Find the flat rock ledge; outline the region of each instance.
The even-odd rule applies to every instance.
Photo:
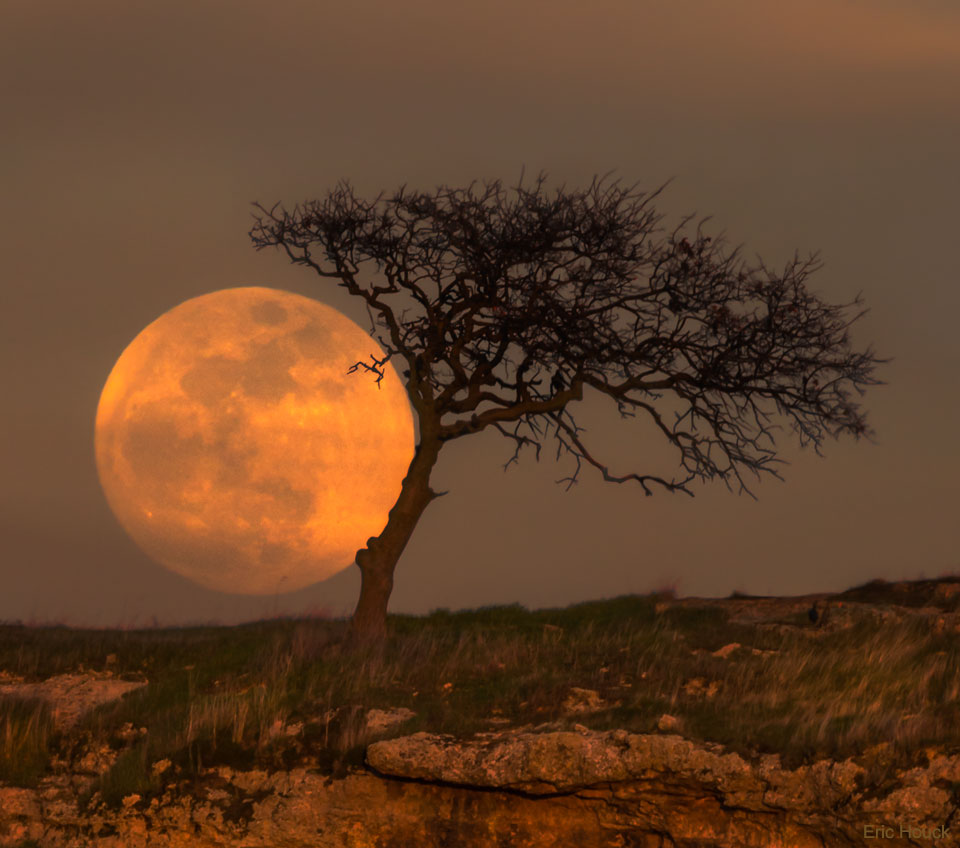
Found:
[[[883,783],[872,783],[865,768],[854,761],[824,761],[792,770],[782,768],[775,754],[751,763],[717,745],[699,745],[680,736],[578,729],[574,731],[499,731],[464,740],[424,733],[373,743],[367,750],[368,767],[335,779],[304,768],[274,773],[211,768],[195,783],[170,783],[160,797],[128,796],[121,809],[78,808],[76,777],[66,774],[46,778],[36,790],[0,786],[0,847],[11,848],[31,839],[45,848],[227,848],[417,848],[424,846],[551,848],[820,848],[839,846],[957,846],[953,828],[960,829],[956,790],[960,785],[960,757],[928,752],[928,765],[898,772],[877,768]]]
[[[47,701],[50,705],[53,718],[58,728],[63,729],[73,726],[85,712],[95,707],[115,700],[132,691],[147,686],[147,681],[126,681],[115,678],[108,672],[99,674],[91,673],[57,675],[41,682],[27,683],[21,681],[3,682],[6,678],[0,676],[0,695],[10,695],[20,698],[30,699],[35,698]]]

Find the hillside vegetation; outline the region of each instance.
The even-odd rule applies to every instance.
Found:
[[[621,728],[637,733],[676,732],[695,740],[719,743],[747,757],[777,752],[786,764],[854,757],[881,772],[913,762],[927,750],[960,751],[960,581],[951,578],[898,584],[876,582],[819,600],[816,623],[807,615],[812,598],[676,599],[669,595],[630,596],[538,612],[512,606],[389,618],[389,642],[382,651],[350,652],[344,647],[345,621],[287,618],[241,625],[117,631],[0,625],[0,682],[41,680],[68,673],[148,681],[146,686],[87,713],[73,727],[58,728],[48,703],[7,695],[0,699],[0,781],[30,787],[51,769],[67,769],[85,750],[109,748],[111,764],[92,789],[113,804],[132,792],[150,796],[172,775],[187,779],[212,765],[277,769],[303,765],[335,777],[350,764],[360,764],[369,741],[424,730],[461,736],[511,726]],[[366,725],[367,710],[402,708],[415,712],[414,718],[377,734]]]

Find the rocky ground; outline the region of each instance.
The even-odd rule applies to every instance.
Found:
[[[0,846],[136,848],[278,848],[409,848],[416,846],[490,846],[573,848],[654,848],[806,848],[878,844],[885,846],[960,846],[960,753],[930,748],[916,767],[891,767],[888,744],[878,744],[855,759],[819,761],[787,769],[776,754],[747,759],[718,745],[685,739],[681,720],[664,714],[657,733],[591,730],[581,725],[500,726],[491,718],[491,731],[463,739],[421,732],[369,743],[363,767],[350,767],[335,775],[322,774],[308,764],[281,771],[206,768],[198,779],[179,780],[168,761],[153,765],[165,788],[151,799],[129,794],[119,808],[106,806],[96,794],[86,807],[79,801],[118,754],[94,743],[57,763],[36,788],[0,787]],[[806,630],[812,639],[847,625],[866,608],[879,617],[922,616],[932,629],[957,631],[957,613],[935,603],[939,593],[953,598],[960,584],[944,584],[929,598],[904,593],[904,603],[878,603],[866,597],[688,599],[666,600],[664,604],[726,604],[736,618],[759,627],[777,627],[818,600],[818,621]],[[69,724],[84,710],[139,684],[88,675],[29,684],[7,678],[0,680],[0,692],[31,685],[31,694],[52,699],[59,721]],[[572,687],[563,709],[574,720],[610,706],[593,690]],[[366,710],[366,724],[371,733],[394,731],[413,715],[410,711]],[[744,648],[732,642],[713,654],[725,658]],[[138,728],[124,729],[134,739]]]
[[[955,787],[960,783],[960,756],[931,755],[928,766],[898,773],[882,785],[871,785],[865,768],[857,763],[824,761],[792,770],[782,768],[775,754],[753,764],[716,746],[697,745],[676,734],[636,735],[620,731],[558,731],[543,727],[493,732],[469,741],[419,733],[369,745],[366,769],[354,769],[334,780],[302,767],[275,773],[214,768],[189,785],[170,782],[161,796],[148,801],[131,794],[117,810],[95,803],[81,812],[76,796],[94,778],[89,772],[49,777],[36,789],[0,788],[0,845],[85,846],[106,848],[187,847],[407,848],[411,846],[547,846],[568,848],[630,846],[738,846],[742,848],[859,846],[882,826],[885,845],[958,845]]]

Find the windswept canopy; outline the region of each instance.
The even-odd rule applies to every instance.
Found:
[[[649,495],[651,483],[688,494],[691,479],[734,478],[751,495],[741,476],[742,468],[776,474],[771,415],[775,410],[790,421],[801,442],[819,448],[825,434],[870,435],[853,393],[881,382],[870,376],[879,359],[850,349],[849,328],[866,310],[848,317],[846,309],[862,302],[830,306],[805,289],[806,278],[819,267],[816,256],[792,259],[779,274],[759,261],[749,266],[734,249],[703,234],[703,220],[687,234],[692,215],[667,233],[650,203],[663,188],[649,194],[597,178],[585,189],[547,191],[543,174],[531,185],[505,189],[499,181],[423,193],[405,189],[364,202],[343,182],[320,201],[307,202],[292,209],[262,207],[250,234],[257,248],[281,246],[294,263],[306,265],[364,299],[385,358],[355,365],[380,375],[385,361],[397,355],[405,360],[408,392],[424,432],[442,443],[492,426],[516,443],[511,463],[525,444],[539,452],[548,435],[577,460],[574,473],[560,482],[576,483],[583,461],[595,467],[611,482],[637,481]],[[632,472],[614,473],[585,441],[570,408],[571,401],[582,399],[584,386],[614,399],[622,416],[647,414],[676,450],[683,473],[670,480]],[[666,392],[681,409],[669,420],[659,401]]]

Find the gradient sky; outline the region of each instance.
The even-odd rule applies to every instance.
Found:
[[[875,578],[908,579],[960,571],[960,450],[957,446],[960,288],[956,260],[960,165],[960,10],[952,0],[811,0],[801,3],[624,0],[460,3],[203,0],[10,1],[0,31],[0,377],[3,393],[0,522],[0,619],[106,625],[244,620],[271,614],[352,610],[360,582],[357,568],[289,596],[250,598],[204,590],[154,564],[129,540],[109,511],[95,473],[92,426],[102,385],[123,348],[153,319],[189,297],[238,285],[266,285],[310,296],[337,307],[367,329],[366,311],[347,294],[273,251],[255,252],[248,238],[252,201],[292,203],[321,195],[343,177],[366,196],[404,184],[425,189],[547,170],[553,182],[580,185],[609,170],[648,189],[674,178],[658,205],[671,226],[685,213],[714,216],[707,229],[780,268],[795,252],[820,251],[824,266],[807,285],[829,302],[849,302],[860,290],[871,312],[853,328],[854,345],[893,359],[863,401],[879,442],[826,441],[822,460],[786,432],[778,441],[785,483],[768,476],[752,487],[759,500],[733,494],[720,481],[695,487],[696,498],[604,482],[589,467],[569,493],[553,482],[572,468],[550,448],[503,473],[513,443],[487,432],[447,445],[434,472],[433,488],[451,493],[428,507],[397,569],[391,612],[518,602],[534,608],[673,586],[680,595],[783,594],[835,591]],[[666,444],[594,396],[575,413],[618,470],[646,471],[669,453]]]

